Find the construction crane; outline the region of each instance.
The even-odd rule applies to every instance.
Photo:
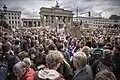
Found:
[[[78,14],[84,14],[88,13],[88,16],[91,17],[91,12],[89,11],[90,12],[79,13],[79,8],[77,7],[76,13],[76,17],[78,17]]]
[[[91,17],[91,12],[90,11],[88,12],[80,13],[80,15],[85,14],[89,13],[88,14],[88,16]]]
[[[76,24],[74,25],[78,26],[79,24],[78,19],[79,21],[78,14],[82,15],[83,14],[87,14],[88,13],[88,16],[91,17],[91,12],[89,10],[89,12],[79,13],[79,8],[77,6],[76,13]],[[80,21],[80,25],[82,25],[82,21]]]

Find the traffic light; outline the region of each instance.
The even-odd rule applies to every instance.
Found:
[[[91,16],[91,12],[89,10],[88,14],[90,18]]]

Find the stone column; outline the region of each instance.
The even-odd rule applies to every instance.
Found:
[[[34,20],[32,20],[32,27],[34,27]]]
[[[68,25],[68,16],[66,22],[67,21],[66,24],[67,22],[67,26]]]
[[[26,27],[27,25],[27,24],[24,20],[23,22],[23,26]]]
[[[53,18],[53,16],[51,16],[51,27],[53,27],[53,22],[52,24]]]
[[[55,19],[56,25],[57,27],[58,21],[58,16],[55,17],[56,21]]]
[[[46,26],[49,26],[49,16],[46,16]]]
[[[53,29],[55,26],[55,16],[53,16]]]
[[[28,23],[26,23],[26,27],[31,27],[29,25],[29,21],[25,21]]]
[[[36,27],[38,27],[38,21],[36,21]]]
[[[64,27],[67,27],[68,21],[68,17],[66,17],[65,20],[65,24],[66,26]]]
[[[60,19],[60,23],[64,22],[63,21],[63,17],[61,15]]]
[[[23,20],[22,24],[25,28],[25,24]]]
[[[48,26],[50,26],[50,14],[48,17]]]
[[[70,27],[74,26],[71,24],[73,24],[72,20],[73,22],[73,19],[74,18],[70,17],[70,22],[71,26]]]
[[[46,16],[44,16],[44,26],[43,27],[47,26],[46,25]]]
[[[40,16],[41,18],[40,22],[42,27],[44,27],[44,15],[41,14]]]
[[[49,16],[49,26],[51,26],[51,16]]]
[[[60,21],[60,15],[58,18],[58,24]]]
[[[46,21],[45,27],[46,27],[48,19],[48,16],[46,16],[46,18],[45,23]]]
[[[56,15],[54,18],[54,28],[56,25]]]
[[[62,16],[62,23],[64,19],[64,16]]]

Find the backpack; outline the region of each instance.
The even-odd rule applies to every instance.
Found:
[[[96,70],[96,74],[97,73],[103,70],[108,70],[106,71],[112,72],[113,70],[114,69],[110,66],[108,66],[104,64],[100,61],[97,66]]]
[[[0,80],[7,80],[8,72],[8,66],[7,62],[3,61],[0,61]]]

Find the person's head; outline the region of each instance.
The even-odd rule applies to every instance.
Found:
[[[37,54],[37,50],[36,52],[35,48],[30,48],[28,52],[28,54],[31,60],[32,59],[33,60],[34,59],[36,54]]]
[[[16,63],[13,68],[13,72],[16,77],[22,77],[25,73],[27,70],[27,66],[25,62],[21,61],[21,62]]]
[[[34,40],[34,45],[36,45],[34,46],[39,45],[39,41],[38,40]]]
[[[47,50],[56,50],[57,49],[55,44],[54,43],[50,43],[47,48],[49,49]]]
[[[9,51],[9,49],[10,51],[12,46],[10,42],[6,42],[8,43],[4,43],[2,46],[3,53],[5,53]]]
[[[18,52],[18,57],[22,60],[26,57],[28,57],[29,56],[27,52],[23,51],[19,53]]]
[[[48,68],[57,70],[60,66],[63,59],[63,57],[61,55],[62,53],[58,51],[50,51],[48,55],[46,57],[46,63],[48,67]]]
[[[120,52],[120,45],[115,45],[113,49],[114,52]]]
[[[98,48],[102,48],[103,46],[103,44],[102,43],[98,43],[97,47],[98,45]]]
[[[33,42],[35,40],[35,36],[32,36],[31,39]]]
[[[104,71],[100,71],[99,74],[98,72],[95,78],[95,80],[117,80],[115,76],[112,72],[108,72],[107,70],[102,70]]]
[[[84,46],[82,50],[82,52],[84,52],[88,57],[90,54],[91,50],[88,46]]]
[[[87,41],[86,44],[86,46],[90,47],[90,49],[92,45],[91,41]]]
[[[107,60],[111,60],[112,56],[112,51],[108,49],[105,49],[103,52],[103,58]]]
[[[4,44],[0,43],[0,53],[2,53],[2,45]]]
[[[44,48],[42,44],[40,44],[39,47],[39,51],[42,52],[44,51]]]
[[[85,46],[85,42],[84,41],[80,41],[79,43],[79,47],[82,48]]]
[[[26,58],[23,59],[23,63],[24,61],[29,68],[31,64],[31,60],[30,59],[26,57]]]
[[[37,50],[39,50],[39,42],[40,41],[36,40],[34,42],[34,48]]]
[[[15,41],[15,45],[19,45],[20,41],[21,40],[17,39]]]
[[[85,53],[80,51],[78,52],[76,52],[73,56],[73,60],[72,58],[73,62],[73,66],[76,68],[84,68],[86,66],[87,62],[87,57]]]
[[[59,51],[63,51],[64,46],[63,43],[60,42],[56,44],[57,48]]]
[[[112,48],[113,48],[111,43],[107,43],[104,47],[105,49],[109,49],[112,50]]]
[[[64,46],[67,47],[68,45],[68,43],[66,39],[64,42]]]

